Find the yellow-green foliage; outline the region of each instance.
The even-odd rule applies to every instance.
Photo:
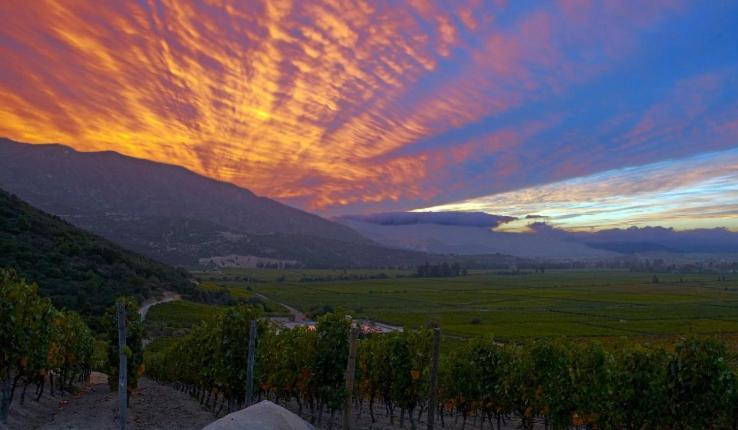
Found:
[[[14,271],[0,269],[0,382],[15,381],[14,388],[18,382],[26,384],[42,381],[50,371],[54,371],[62,388],[70,385],[75,378],[87,375],[91,368],[94,340],[90,330],[79,315],[75,312],[55,310],[49,299],[38,297],[38,287],[34,284],[29,284]],[[0,401],[0,421],[6,421],[12,392],[3,391]]]
[[[126,343],[125,349],[127,369],[126,373],[128,394],[138,386],[138,377],[144,373],[143,356],[143,327],[138,310],[139,306],[135,299],[127,297],[117,299],[125,306]],[[119,345],[118,340],[119,334],[117,313],[116,306],[111,306],[106,312],[102,319],[102,327],[107,336],[109,344],[108,351],[108,367],[107,372],[109,376],[108,381],[111,391],[116,389],[119,376]]]
[[[736,377],[727,364],[727,353],[723,343],[710,339],[690,338],[680,342],[672,349],[623,341],[609,344],[571,342],[560,339],[548,339],[520,344],[503,344],[490,337],[478,338],[459,344],[441,359],[437,405],[427,405],[431,356],[431,336],[428,329],[362,336],[359,341],[354,388],[356,398],[375,404],[381,401],[393,415],[403,410],[412,421],[419,406],[460,414],[464,419],[478,413],[490,420],[517,417],[523,429],[533,429],[534,420],[544,419],[553,429],[580,426],[603,429],[642,428],[730,428],[736,424],[738,399]],[[279,330],[263,321],[259,323],[255,389],[266,395],[334,410],[340,407],[344,398],[345,366],[348,350],[348,322],[344,315],[326,314],[319,321],[316,329]],[[223,393],[226,399],[242,400],[244,393],[249,320],[258,317],[253,310],[233,308],[207,324],[200,325],[189,335],[160,353],[148,357],[150,375],[189,388],[192,393]]]
[[[172,328],[190,328],[202,321],[208,320],[214,317],[222,307],[215,305],[210,305],[184,300],[179,300],[157,305],[150,308],[145,321],[146,326],[160,326]]]

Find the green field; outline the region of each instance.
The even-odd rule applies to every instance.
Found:
[[[720,282],[717,275],[658,274],[658,283],[653,282],[652,274],[646,273],[591,271],[551,271],[544,274],[499,274],[492,272],[472,272],[468,276],[456,278],[430,278],[395,277],[401,272],[388,272],[389,279],[333,280],[305,282],[305,278],[323,277],[327,278],[370,273],[363,271],[309,271],[234,270],[215,274],[200,273],[201,279],[234,289],[243,288],[304,311],[328,305],[356,316],[409,327],[421,326],[429,322],[438,322],[447,336],[464,337],[489,334],[505,339],[557,336],[587,337],[600,336],[654,336],[659,337],[692,334],[738,335],[738,276],[732,275]]]
[[[144,322],[146,337],[154,340],[146,349],[150,351],[161,349],[170,344],[174,338],[181,336],[189,332],[194,325],[210,319],[223,309],[226,305],[218,305],[201,303],[188,300],[179,300],[161,304],[151,307]],[[232,298],[238,300],[250,300],[255,294],[247,287],[240,285],[228,285],[227,280],[218,285],[211,283],[205,283],[198,287],[207,290],[227,289]],[[285,316],[289,314],[282,306],[268,299],[259,298],[259,302],[266,316]]]
[[[199,322],[212,316],[221,307],[212,305],[193,302],[185,300],[181,300],[153,306],[149,311],[145,323],[148,327],[163,326],[175,329],[188,329]]]

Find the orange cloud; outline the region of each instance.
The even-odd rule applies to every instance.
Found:
[[[451,13],[446,17],[432,3],[418,2],[408,9],[376,6],[371,2],[333,4],[318,2],[249,2],[246,8],[236,2],[195,3],[172,1],[142,3],[50,2],[4,2],[0,14],[4,23],[2,53],[10,78],[0,80],[0,135],[32,142],[62,142],[83,150],[111,149],[129,155],[179,164],[201,173],[244,185],[259,193],[277,197],[313,195],[312,207],[342,203],[332,195],[349,184],[382,180],[387,171],[360,163],[429,133],[428,123],[438,117],[411,119],[394,104],[412,82],[435,68],[438,61],[458,42]],[[320,188],[301,189],[302,180],[316,176],[326,178]],[[437,24],[431,33],[421,27],[414,14]],[[393,191],[386,195],[380,193],[356,199],[395,198]],[[392,177],[405,175],[399,161]]]
[[[506,130],[451,143],[448,148],[422,148],[423,141],[511,110],[527,100],[558,91],[588,75],[565,62],[560,48],[553,43],[550,10],[536,10],[503,29],[494,17],[506,10],[505,2],[458,1],[450,9],[434,1],[416,0],[402,4],[368,1],[218,1],[196,2],[172,0],[124,2],[8,0],[0,3],[0,54],[4,62],[0,74],[0,135],[33,143],[60,142],[82,150],[114,150],[127,155],[182,165],[199,173],[238,184],[261,194],[296,202],[315,210],[360,203],[424,199],[442,194],[445,187],[458,188],[463,181],[454,177],[453,167],[484,154],[500,153],[497,171],[503,176],[521,168],[513,152],[529,132]],[[456,50],[469,53],[455,58]],[[569,11],[578,4],[565,3]]]

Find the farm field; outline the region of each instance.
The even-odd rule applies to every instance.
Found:
[[[160,350],[171,344],[175,339],[189,332],[194,326],[203,321],[208,321],[228,306],[224,304],[208,304],[184,299],[159,304],[151,307],[144,322],[144,326],[147,337],[151,339],[151,343],[147,345],[147,351],[151,352]],[[284,317],[289,314],[282,306],[268,299],[260,297],[254,297],[254,293],[246,288],[239,286],[218,285],[214,283],[208,283],[200,286],[202,290],[227,290],[232,299],[260,305],[266,316],[275,317]]]
[[[446,336],[457,337],[492,335],[502,339],[514,339],[559,336],[584,337],[643,336],[658,337],[695,334],[724,335],[738,335],[738,275],[729,275],[722,282],[716,274],[695,275],[659,274],[657,283],[652,274],[609,271],[549,271],[545,273],[503,274],[492,272],[472,272],[467,276],[455,278],[413,278],[406,272],[386,272],[386,279],[339,279],[355,277],[377,277],[382,271],[242,270],[202,273],[197,276],[204,282],[225,286],[234,291],[241,289],[263,295],[275,302],[288,304],[307,313],[326,306],[347,312],[351,315],[409,327],[418,327],[430,322],[438,322]]]

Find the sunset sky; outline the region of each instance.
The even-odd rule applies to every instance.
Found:
[[[738,230],[738,1],[584,0],[534,1],[199,1],[4,1],[0,3],[0,136],[31,143],[59,142],[83,151],[106,150],[178,165],[325,216],[403,210],[477,210],[518,217],[543,216],[555,225],[571,229],[658,225],[683,229],[720,226]]]

